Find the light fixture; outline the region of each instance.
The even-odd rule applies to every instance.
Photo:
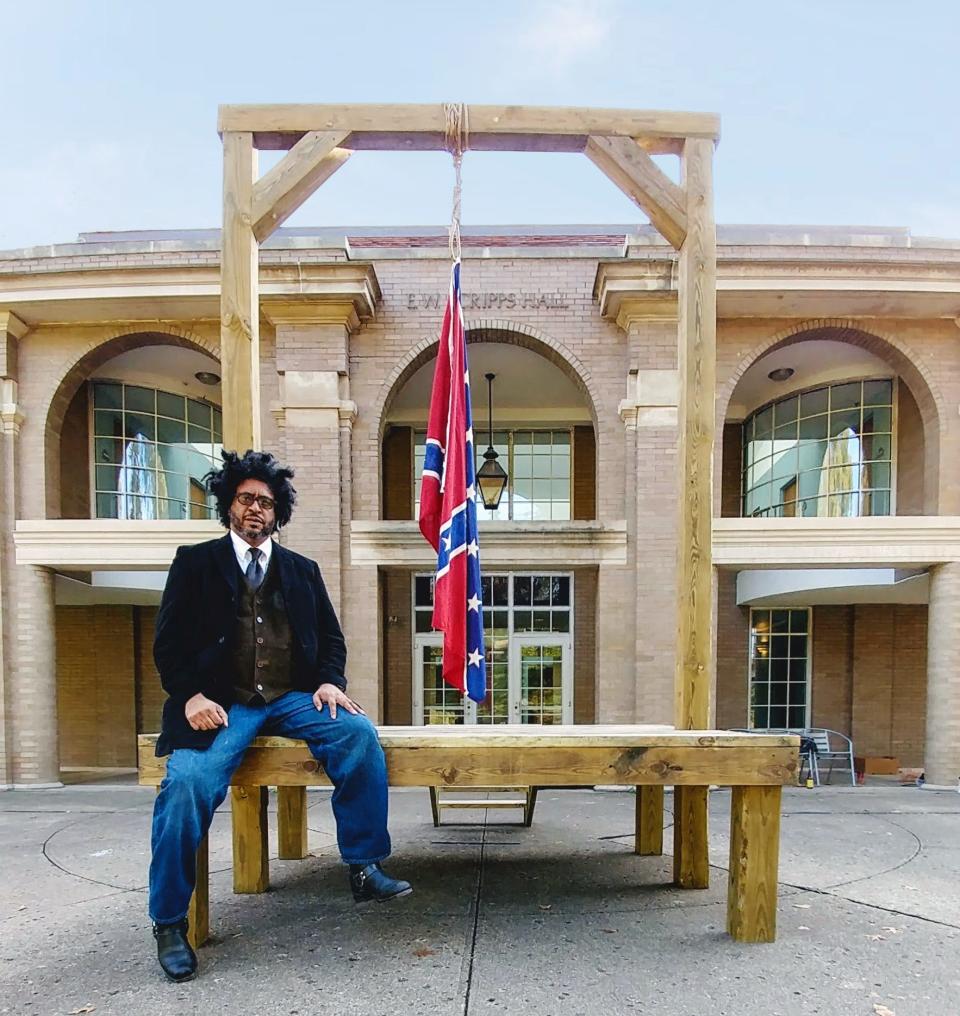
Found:
[[[786,381],[792,377],[795,372],[793,368],[787,367],[781,367],[771,370],[768,374],[768,378],[773,381],[780,382]]]
[[[201,383],[206,385],[213,386],[220,384],[221,380],[220,375],[210,371],[204,371],[203,370],[195,373],[194,377]]]
[[[498,455],[492,445],[492,384],[495,374],[486,372],[485,377],[488,383],[488,428],[489,434],[488,447],[484,454],[484,462],[477,473],[476,478],[485,508],[494,512],[498,507],[507,482],[508,476],[498,462]]]

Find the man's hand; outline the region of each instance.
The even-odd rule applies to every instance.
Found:
[[[188,722],[193,730],[213,730],[221,726],[228,726],[228,719],[227,712],[218,704],[201,693],[197,693],[186,702],[185,713]]]
[[[313,695],[313,701],[318,711],[322,711],[326,704],[329,708],[331,719],[336,719],[338,706],[342,707],[352,714],[365,714],[363,709],[346,695],[342,690],[335,685],[328,683],[323,683]]]

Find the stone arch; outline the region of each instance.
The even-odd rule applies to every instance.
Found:
[[[129,350],[156,345],[178,346],[206,353],[219,362],[220,352],[218,343],[191,330],[165,323],[162,331],[132,331],[127,327],[100,333],[86,345],[72,361],[64,366],[49,391],[49,396],[41,411],[44,429],[45,518],[55,518],[60,516],[60,462],[59,447],[65,414],[80,386],[104,363]]]
[[[559,368],[584,395],[596,433],[598,429],[597,407],[600,401],[592,375],[583,363],[559,341],[531,326],[506,319],[478,319],[465,321],[467,342],[497,342],[518,345],[537,353]],[[394,398],[416,371],[435,356],[439,341],[439,337],[423,339],[409,350],[397,364],[382,384],[375,406],[376,433],[378,437],[378,444],[382,444],[386,419]]]
[[[912,350],[895,335],[865,327],[855,319],[827,318],[800,322],[765,338],[740,359],[728,378],[718,387],[716,405],[718,432],[722,430],[733,394],[739,382],[748,369],[769,352],[811,339],[836,341],[858,346],[884,360],[906,384],[917,403],[923,425],[924,451],[924,501],[926,514],[936,514],[939,506],[939,467],[941,436],[947,430],[944,398],[926,365],[918,360]],[[718,461],[716,474],[722,477],[722,470]]]

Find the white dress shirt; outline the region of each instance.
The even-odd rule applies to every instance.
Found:
[[[252,558],[250,551],[254,548],[240,537],[231,529],[229,535],[230,535],[236,557],[242,572],[246,573],[247,568]],[[261,552],[260,563],[264,576],[266,573],[272,552],[273,539],[268,537],[257,549]]]

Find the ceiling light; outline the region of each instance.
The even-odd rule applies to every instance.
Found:
[[[795,372],[793,368],[787,367],[781,367],[771,370],[768,374],[768,378],[773,381],[780,382],[786,381],[792,377]]]
[[[197,380],[203,384],[212,386],[220,384],[221,379],[220,375],[210,371],[197,371],[194,376]]]

